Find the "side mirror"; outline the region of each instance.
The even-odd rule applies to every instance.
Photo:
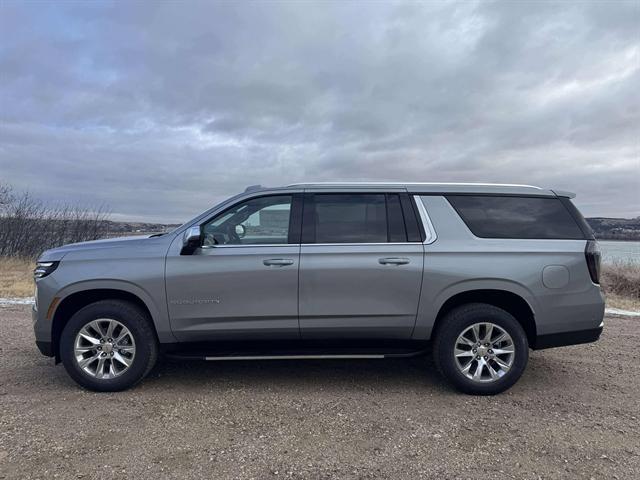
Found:
[[[192,254],[195,249],[201,246],[201,226],[192,226],[184,233],[183,240],[183,246],[181,252],[182,255],[188,255]]]
[[[244,238],[246,234],[246,229],[244,225],[240,224],[239,224],[235,226],[235,231],[236,235],[240,238]]]

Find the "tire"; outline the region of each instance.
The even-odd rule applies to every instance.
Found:
[[[87,389],[102,392],[111,392],[124,390],[133,386],[143,379],[154,366],[158,355],[158,342],[151,320],[146,313],[133,303],[119,300],[104,300],[87,305],[74,314],[64,327],[60,339],[60,357],[67,372],[78,384]],[[111,334],[114,338],[103,338],[105,343],[97,343],[97,339],[108,334],[111,325],[115,327]],[[83,355],[88,363],[82,368],[79,361],[84,361]],[[119,343],[115,343],[118,336],[123,336]],[[101,333],[97,333],[95,320]]]
[[[474,303],[455,308],[442,319],[434,340],[434,360],[439,371],[455,388],[464,393],[475,395],[494,395],[502,392],[514,385],[524,372],[528,359],[528,340],[520,323],[509,313],[495,306],[481,303]],[[477,342],[477,340],[487,340],[487,334],[490,338],[488,342]]]

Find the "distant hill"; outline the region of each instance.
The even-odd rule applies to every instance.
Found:
[[[640,216],[633,219],[610,218],[597,217],[593,218],[585,218],[593,230],[597,239],[606,240],[631,240],[640,241]]]
[[[168,232],[180,225],[178,224],[161,224],[141,222],[126,222],[106,221],[106,226],[107,236],[112,237],[132,235],[148,235],[156,233],[161,233]]]

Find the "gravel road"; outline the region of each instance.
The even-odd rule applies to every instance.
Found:
[[[113,394],[98,394],[80,390],[52,360],[41,356],[34,345],[28,306],[0,307],[0,478],[134,478],[255,478],[338,479],[364,478],[407,479],[428,478],[620,478],[640,478],[640,319],[608,318],[602,339],[596,344],[533,352],[522,380],[511,390],[497,397],[470,397],[455,393],[442,382],[429,359],[279,362],[193,362],[161,361],[148,379],[131,391]]]

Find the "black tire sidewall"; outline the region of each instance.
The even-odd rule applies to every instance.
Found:
[[[434,352],[436,362],[441,372],[454,387],[465,393],[479,395],[493,395],[503,392],[515,384],[521,376],[525,369],[528,361],[528,341],[524,330],[518,321],[509,313],[497,307],[484,304],[470,304],[454,310],[448,314],[442,319],[443,323],[437,334]],[[467,327],[480,322],[491,322],[504,329],[511,337],[514,343],[515,355],[513,365],[501,379],[491,382],[484,383],[476,382],[468,378],[458,369],[453,352],[457,338]]]
[[[60,357],[67,372],[77,383],[88,389],[96,391],[120,391],[131,387],[141,380],[151,368],[151,363],[155,362],[155,344],[156,340],[150,332],[149,321],[145,314],[133,304],[121,301],[107,301],[95,302],[83,308],[74,314],[64,327],[60,339]],[[77,333],[88,323],[99,318],[105,318],[117,320],[128,328],[134,338],[136,349],[134,360],[131,366],[121,375],[112,379],[97,379],[89,375],[80,368],[74,356],[74,344]]]

